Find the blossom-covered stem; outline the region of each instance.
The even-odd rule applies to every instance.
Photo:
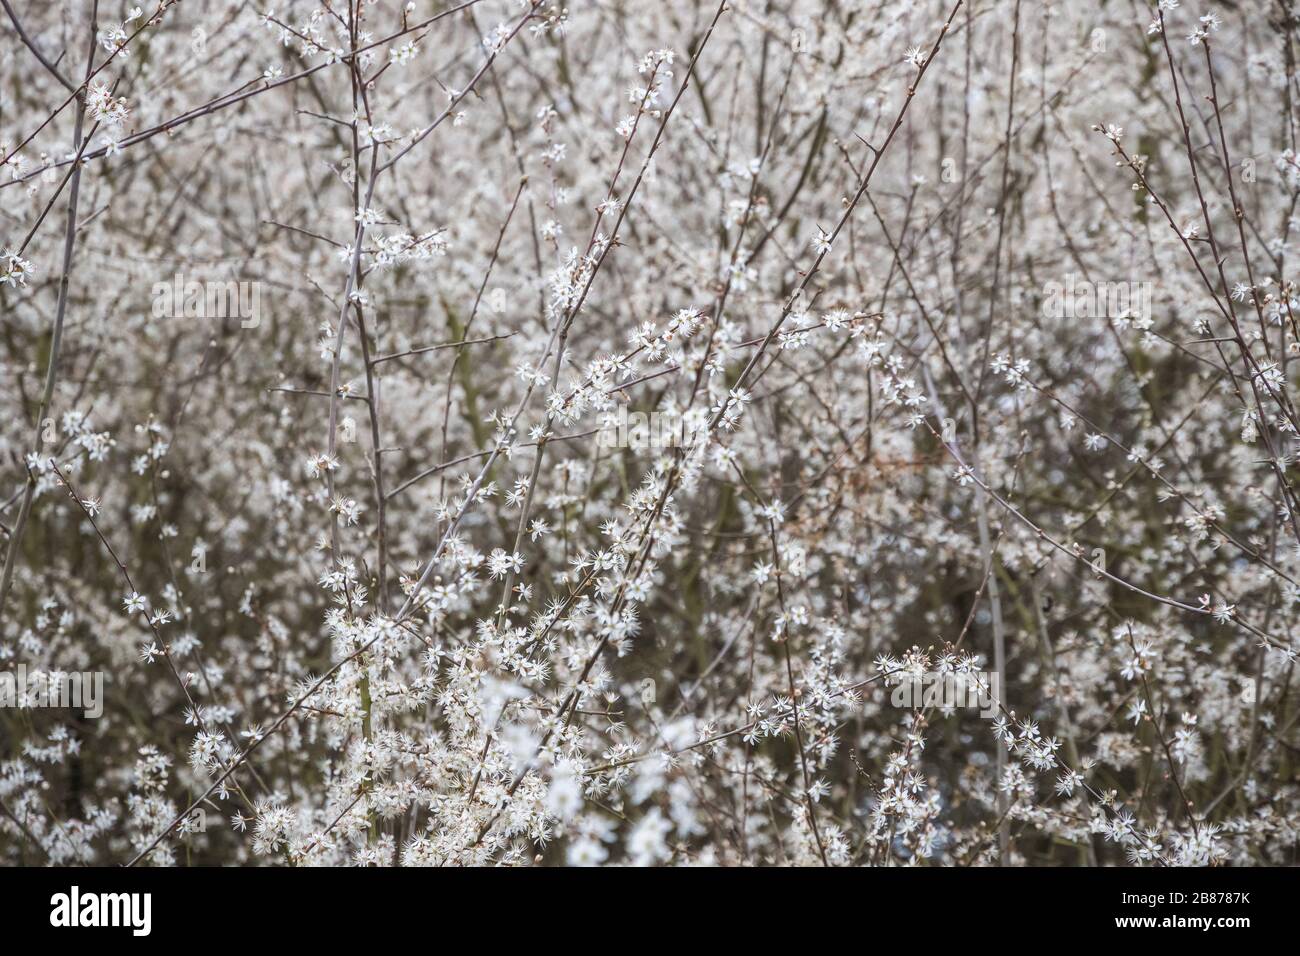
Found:
[[[11,811],[4,799],[0,797],[0,812],[11,821],[26,838],[29,844],[38,850],[46,861],[50,861],[50,855],[43,842],[34,835],[28,826]]]
[[[34,461],[40,459],[43,450],[47,416],[52,404],[61,355],[65,316],[67,308],[76,238],[82,166],[78,163],[74,167],[69,178],[70,185],[57,301],[44,384],[36,416],[33,434],[34,447],[18,516],[8,542],[3,568],[0,572],[0,620],[4,619],[4,611],[36,491],[36,480],[30,469]],[[73,136],[73,152],[79,155],[84,149],[82,137],[86,106],[84,97],[78,97]],[[91,11],[86,72],[88,84],[92,69],[98,21],[98,0],[94,0]]]
[[[485,291],[499,257],[502,242],[528,182],[528,177],[525,173],[521,177],[507,214],[498,232],[482,279],[478,286],[470,313],[460,332],[463,346],[473,341],[493,341],[500,337],[490,337],[479,340],[467,340],[469,332],[476,318]],[[440,457],[445,460],[452,405],[452,389],[465,352],[459,346],[447,374],[441,435]]]
[[[1184,248],[1195,264],[1198,273],[1220,312],[1226,317],[1233,330],[1232,342],[1237,345],[1245,365],[1254,408],[1262,426],[1265,421],[1262,400],[1256,383],[1261,382],[1294,427],[1294,415],[1276,394],[1263,375],[1242,335],[1230,306],[1223,303],[1186,237],[1178,228],[1165,202],[1152,190],[1140,165],[1123,150],[1116,138],[1112,139],[1116,152],[1134,172],[1142,188],[1160,208],[1167,222],[1179,237]],[[1300,501],[1281,469],[1267,427],[1261,427],[1260,434],[1267,448],[1269,459],[1280,489],[1294,536],[1300,544],[1300,518],[1296,513],[1300,508]],[[1215,347],[1237,395],[1243,406],[1248,404],[1236,375],[1216,338]]]
[[[865,193],[877,165],[901,125],[917,86],[937,54],[944,38],[963,0],[957,0],[929,54],[920,67],[915,82],[909,87],[906,99],[880,150],[873,149],[873,159],[852,200],[847,203],[845,211],[828,239],[827,247],[819,252],[813,264],[787,301],[780,317],[740,375],[735,388],[740,388],[778,332],[829,250],[829,246],[844,227],[857,203]],[[674,482],[680,460],[678,456],[657,504],[646,524],[647,529],[661,511]],[[601,640],[588,658],[578,679],[578,683],[584,680],[608,642],[607,636]],[[561,705],[559,712],[562,716],[576,700],[577,690],[575,684]],[[709,426],[710,432],[715,428],[728,407],[723,402]],[[479,844],[495,821],[495,816],[477,835],[475,845]],[[511,795],[524,777],[521,773],[510,788]],[[647,544],[639,561],[644,562],[650,551]],[[544,747],[553,730],[544,737],[539,750]],[[724,0],[717,16],[726,8]],[[692,66],[698,58],[698,52]]]
[[[1245,230],[1245,217],[1234,179],[1232,161],[1224,128],[1219,100],[1217,81],[1209,38],[1202,43],[1211,88],[1210,101],[1217,128],[1219,144],[1224,164],[1223,168],[1241,248],[1250,291],[1250,300],[1255,309],[1260,331],[1260,339],[1264,343],[1266,354],[1269,354],[1267,324],[1258,292],[1249,246]],[[1282,355],[1286,354],[1283,348]]]
[[[988,588],[994,655],[994,671],[1001,687],[1006,687],[1006,649],[1001,597],[996,566],[997,557],[989,531],[988,516],[988,494],[982,490],[976,514],[979,543],[986,564],[989,569]],[[998,789],[997,802],[999,819],[998,830],[999,861],[1005,865],[1010,858],[1010,832],[1007,817],[1009,810],[1008,795],[1001,785],[1005,777],[1008,754],[1005,740],[999,739],[996,745],[996,781]],[[947,417],[929,370],[923,366],[924,378],[931,401],[943,420]],[[982,477],[982,470],[979,464],[979,448],[977,443],[972,452],[972,473]],[[954,453],[961,453],[955,429],[950,438]],[[976,420],[972,417],[971,428],[977,442]]]
[[[1079,562],[1088,563],[1082,554],[1064,545],[985,484],[978,475],[971,471],[959,453],[946,442],[935,428],[926,420],[926,427],[961,467],[966,469],[966,475],[1006,511],[1033,531],[1039,539],[1048,542],[1053,548]],[[1156,602],[1188,612],[1210,617],[1214,617],[1214,611],[1208,607],[1191,605],[1144,589],[1102,568],[1092,567],[1093,571],[1132,592]],[[1255,627],[1239,615],[1229,614],[1230,619],[1238,626],[1254,634],[1272,646],[1284,651],[1290,650],[1289,645]]]
[[[375,48],[389,44],[393,40],[425,28],[433,23],[462,11],[483,0],[466,0],[460,4],[378,40],[343,53],[337,58],[252,89],[245,89],[251,83],[259,82],[260,76],[240,84],[233,93],[226,94],[157,125],[131,135],[115,144],[117,148],[124,149],[159,135],[168,133],[188,123],[239,103],[263,93],[302,80],[339,62],[350,62],[356,57]],[[22,175],[0,184],[0,189],[23,182],[48,170],[70,164],[71,160],[58,160],[43,164]],[[71,96],[42,125],[0,160],[1,164],[16,154],[28,143],[60,112],[76,97]],[[134,39],[148,26],[156,24],[158,15],[167,7],[181,0],[161,0],[158,13],[130,36],[127,43]],[[110,153],[107,147],[87,151],[83,158],[88,161],[102,158]],[[91,79],[111,62],[128,44],[124,44],[91,74]]]
[[[187,681],[182,677],[175,663],[169,642],[165,639],[150,609],[146,608],[140,612],[154,638],[157,653],[163,657],[173,678],[184,697],[195,722],[203,733],[209,733],[204,720],[202,709],[192,697]],[[95,518],[66,475],[58,468],[57,464],[52,464],[52,468],[63,486],[67,495],[76,505],[106,551],[131,594],[138,594],[137,589],[128,569],[104,534]],[[251,808],[253,804],[236,780],[235,789],[244,800],[246,805]],[[196,808],[202,801],[202,797],[190,809]]]
[[[1165,754],[1170,774],[1181,800],[1181,807],[1190,822],[1194,832],[1199,834],[1199,826],[1194,806],[1188,797],[1179,774],[1177,764],[1171,750],[1165,733],[1161,726],[1161,720],[1156,710],[1145,671],[1139,675],[1148,709],[1147,715]],[[1136,656],[1137,650],[1133,637],[1131,626],[1125,624],[1130,647]]]
[[[799,700],[801,692],[796,684],[789,646],[789,634],[783,634],[780,638],[793,714],[793,727],[800,763],[804,787],[803,797],[809,822],[823,865],[830,866],[817,824],[815,807],[812,797],[812,781],[808,771],[807,758],[800,727]],[[779,603],[783,614],[788,613],[785,602],[779,551],[774,523],[769,518],[768,527],[776,571],[776,582]]]
[[[105,60],[96,67],[93,63],[95,36],[97,29],[98,3],[93,4],[90,61],[82,84],[71,90],[67,98],[31,133],[18,142],[7,154],[0,156],[0,164],[4,164],[35,139],[40,132],[72,103],[84,104],[85,94],[91,80],[107,67],[147,28],[161,23],[161,17],[169,6],[177,4],[181,0],[160,0],[159,5],[153,14],[140,25],[134,32],[115,48]],[[96,158],[104,151],[97,151],[84,156],[45,165],[38,172],[51,167],[73,164],[80,165],[84,160]]]
[[[369,416],[372,452],[371,457],[372,481],[376,504],[377,600],[381,614],[388,614],[387,570],[388,556],[386,514],[387,495],[385,491],[382,460],[383,448],[379,414],[380,397],[378,387],[379,381],[374,372],[375,363],[370,356],[369,339],[361,306],[354,303],[359,338],[361,345],[369,400],[366,404]]]
[[[1146,472],[1191,509],[1195,515],[1245,555],[1260,563],[1284,580],[1293,584],[1300,584],[1266,555],[1261,553],[1236,537],[1215,517],[1197,506],[1191,495],[1170,481],[1146,460],[1137,455],[1135,451],[1068,401],[1061,398],[1052,390],[1026,377],[1022,379],[1026,385],[1062,407],[1137,462],[1133,473]]]
[[[1004,150],[999,191],[997,227],[993,256],[993,269],[983,343],[979,362],[980,373],[975,386],[976,398],[982,394],[988,364],[987,360],[990,344],[995,327],[1002,273],[1002,254],[1007,206],[1010,198],[1009,179],[1012,150]],[[1020,53],[1021,0],[1015,0],[1012,18],[1010,68],[1008,72],[1007,115],[1004,136],[1006,142],[1010,143],[1015,112],[1017,78]],[[972,411],[971,433],[973,444],[978,447],[980,433],[978,411],[978,404],[973,404]],[[1000,834],[1000,848],[1004,859],[1007,851],[1007,836],[1004,828]]]
[[[800,281],[787,300],[778,319],[767,334],[759,348],[739,374],[733,388],[742,388],[774,339],[813,278],[865,193],[880,162],[903,122],[916,91],[930,66],[934,61],[953,21],[964,0],[957,0],[928,54],[919,67],[915,80],[909,85],[905,99],[880,148],[867,144],[873,155],[872,160],[832,231],[828,235],[824,247],[819,251],[810,268],[803,272]],[[724,410],[720,409],[709,427],[714,429],[722,417]]]
[[[1194,190],[1197,197],[1224,297],[1230,299],[1230,290],[1223,266],[1224,260],[1216,240],[1206,198],[1202,189],[1195,153],[1190,137],[1190,129],[1183,107],[1177,73],[1165,30],[1163,9],[1157,7],[1157,14],[1162,27],[1159,32],[1169,71]],[[1231,326],[1248,372],[1248,380],[1261,420],[1261,434],[1269,448],[1270,457],[1274,454],[1262,411],[1259,389],[1261,383],[1286,417],[1293,429],[1300,430],[1300,422],[1288,397],[1277,392],[1263,374],[1241,331],[1230,303],[1223,311]],[[1294,505],[1295,493],[1274,464],[1284,496]],[[1300,541],[1300,521],[1292,514],[1293,529]],[[1268,339],[1265,334],[1262,339],[1267,356]],[[1231,185],[1231,170],[1228,166],[1227,174]]]
[[[669,109],[665,112],[654,140],[626,202],[622,203],[610,237],[602,244],[581,295],[567,310],[561,322],[552,378],[558,382],[570,329],[603,262],[607,251],[617,243],[619,227],[630,205],[645,169],[649,165],[675,107],[689,82],[689,71],[687,77]],[[614,199],[616,188],[638,127],[655,84],[655,77],[662,63],[656,63],[647,82],[631,131],[626,139],[604,200],[599,206],[583,259],[590,260],[599,241],[599,229],[609,203]],[[554,414],[549,410],[537,440],[537,447],[517,525],[512,553],[518,553],[531,516],[533,495],[544,457],[547,439],[554,424]],[[503,626],[510,603],[510,594],[514,584],[514,568],[505,573],[497,627]],[[726,5],[723,0],[714,19],[715,25]]]

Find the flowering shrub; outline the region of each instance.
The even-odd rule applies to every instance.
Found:
[[[4,3],[6,42],[1,50],[0,401],[0,861],[10,864],[573,865],[1244,865],[1292,861],[1300,838],[1296,664],[1300,615],[1300,505],[1294,483],[1299,302],[1289,252],[1300,190],[1294,5],[904,0],[570,3],[547,0],[290,0],[257,14],[243,2]],[[37,672],[103,676],[100,715],[3,677]]]

